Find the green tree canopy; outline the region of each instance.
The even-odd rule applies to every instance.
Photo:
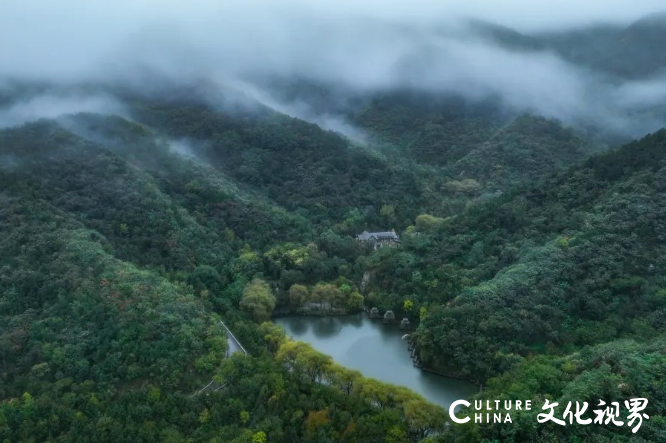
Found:
[[[240,304],[241,309],[249,313],[253,318],[257,322],[267,321],[270,317],[275,306],[276,300],[268,284],[263,280],[255,278],[245,286]]]

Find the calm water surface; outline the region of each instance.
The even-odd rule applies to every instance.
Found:
[[[281,325],[292,338],[312,344],[319,351],[329,355],[336,361],[346,367],[358,370],[365,376],[409,388],[432,402],[448,408],[454,400],[469,398],[479,390],[476,386],[464,381],[442,377],[435,374],[424,372],[414,366],[409,356],[408,343],[400,338],[406,333],[394,325],[385,325],[379,320],[370,320],[364,313],[341,317],[284,317],[273,319],[274,323]]]

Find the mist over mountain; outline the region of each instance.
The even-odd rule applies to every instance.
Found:
[[[666,107],[666,21],[661,0],[434,1],[177,0],[91,1],[0,0],[0,442],[383,443],[559,442],[640,443],[666,441]],[[628,399],[647,399],[639,430],[617,425],[561,426],[540,420],[544,399],[559,405],[558,418],[570,402],[598,405],[625,405]],[[532,410],[510,410],[513,423],[478,423],[471,407],[457,411],[471,420],[460,426],[445,411],[454,395],[473,400],[533,400]],[[327,337],[325,346],[292,340],[274,317],[290,316],[314,337]],[[326,352],[349,338],[369,367],[334,361]],[[424,393],[434,386],[447,395],[429,402],[404,380],[424,381],[422,370],[431,371]],[[358,326],[391,321],[377,325],[387,332],[376,346]],[[375,379],[371,368],[380,366],[393,376]]]
[[[338,110],[320,114],[313,96],[299,96],[297,101],[284,101],[284,91],[266,86],[285,79],[293,83],[295,78],[332,89],[331,98],[355,98],[357,105],[364,98],[398,90],[424,91],[430,94],[461,96],[473,102],[493,98],[503,107],[515,113],[528,112],[579,126],[593,126],[632,137],[658,129],[666,122],[663,109],[658,106],[666,93],[661,38],[666,30],[663,19],[645,15],[659,11],[659,2],[633,2],[630,9],[624,3],[590,2],[574,6],[559,2],[538,5],[520,1],[502,9],[487,1],[465,6],[452,2],[415,2],[374,8],[371,4],[324,2],[315,6],[298,1],[267,2],[256,0],[240,5],[199,2],[184,7],[176,2],[121,2],[101,8],[84,7],[83,2],[71,1],[55,6],[34,1],[5,3],[0,18],[0,95],[7,95],[14,85],[35,82],[61,89],[95,85],[93,97],[84,99],[79,111],[102,110],[90,106],[96,95],[118,86],[146,94],[185,88],[199,89],[212,106],[258,102],[275,109],[354,136],[361,135]],[[31,100],[52,100],[53,92],[45,98],[21,97],[3,108],[3,127],[36,117],[22,111]],[[71,112],[67,93],[62,101],[62,112]]]

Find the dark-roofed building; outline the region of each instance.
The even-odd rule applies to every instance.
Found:
[[[394,232],[390,231],[382,232],[372,232],[364,231],[364,232],[356,236],[357,241],[367,243],[373,247],[374,249],[378,249],[385,246],[393,246],[399,244],[400,242],[399,236]]]

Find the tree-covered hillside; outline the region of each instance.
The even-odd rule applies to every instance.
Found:
[[[437,203],[437,198],[430,195],[421,178],[398,162],[385,161],[368,151],[352,146],[348,140],[338,134],[320,129],[316,125],[275,113],[237,118],[233,113],[217,112],[204,105],[183,106],[178,104],[142,102],[135,107],[135,114],[138,119],[174,138],[188,138],[198,142],[196,152],[213,166],[239,181],[260,190],[288,210],[297,211],[317,223],[341,222],[353,212],[360,211],[375,225],[382,223],[377,208],[383,205],[391,205],[397,208],[396,218],[404,223],[408,217],[413,216],[415,208],[425,208]]]
[[[661,131],[613,152],[592,158],[534,187],[521,188],[473,207],[453,218],[426,223],[425,215],[416,220],[423,232],[407,238],[401,250],[387,250],[373,257],[369,264],[376,298],[404,306],[408,312],[420,312],[421,323],[417,332],[421,360],[425,365],[453,375],[469,377],[492,388],[485,398],[509,398],[519,392],[526,397],[572,398],[577,392],[590,400],[596,396],[611,402],[630,396],[651,398],[652,437],[644,437],[649,442],[663,434],[663,392],[664,362],[662,342],[666,316],[666,262],[666,199],[666,131]],[[585,431],[559,432],[549,429],[517,432],[506,441],[527,441],[527,435],[559,435],[584,439]],[[601,382],[602,373],[615,378],[612,387]],[[476,431],[497,437],[498,431],[490,427]]]
[[[421,163],[439,165],[444,165],[459,160],[471,150],[491,137],[502,124],[510,120],[510,115],[505,115],[500,103],[492,100],[475,102],[456,95],[435,95],[410,91],[383,94],[369,99],[353,116],[353,122],[381,141],[403,148],[408,156]]]
[[[666,35],[666,13],[646,16],[626,27],[613,28],[601,27],[577,32],[567,35],[566,33],[546,38],[547,44],[574,62],[622,78],[636,79],[650,78],[661,73],[666,66],[666,54],[662,43]]]
[[[245,336],[254,356],[225,359],[226,339],[220,320],[203,297],[195,296],[192,286],[171,282],[152,272],[113,258],[104,238],[41,200],[27,200],[3,191],[0,229],[3,267],[0,272],[0,382],[0,439],[11,442],[57,441],[62,442],[162,442],[203,441],[208,442],[319,441],[321,437],[350,442],[384,441],[388,438],[416,438],[431,429],[442,429],[444,412],[409,392],[364,379],[358,374],[335,365],[328,358],[303,347],[294,348],[268,326],[254,331],[257,341]],[[241,331],[244,321],[237,313],[226,311],[225,319]],[[270,357],[269,347],[263,345],[263,335],[281,350],[278,361]],[[216,381],[213,389],[200,393],[212,376]],[[379,392],[382,408],[377,408],[371,399]],[[290,372],[284,365],[297,356],[297,362]]]
[[[198,100],[126,98],[132,119],[83,113],[0,130],[0,442],[46,441],[347,442],[587,441],[591,431],[539,428],[531,414],[522,415],[514,428],[447,425],[443,411],[402,388],[384,385],[340,366],[308,346],[290,341],[268,322],[273,311],[311,313],[307,305],[321,306],[317,314],[350,312],[374,305],[420,324],[415,334],[419,357],[425,366],[483,384],[482,398],[593,399],[598,395],[611,402],[630,395],[650,397],[650,421],[640,435],[657,442],[663,430],[663,332],[666,309],[664,263],[666,135],[663,131],[599,156],[596,145],[560,123],[539,117],[507,115],[489,104],[437,99],[423,105],[422,97],[399,94],[372,99],[350,116],[373,136],[362,146],[312,124],[265,109],[239,112],[215,108]],[[402,246],[372,251],[353,239],[362,229],[393,229],[401,235]],[[233,329],[251,355],[229,357],[221,319]],[[631,434],[607,432],[598,441],[630,441]]]
[[[514,187],[534,182],[562,169],[580,162],[594,153],[598,148],[568,128],[563,127],[560,123],[543,118],[524,115],[517,118],[497,131],[481,144],[471,150],[447,169],[455,177],[461,179],[472,178],[482,183],[484,188],[505,191]]]
[[[666,13],[658,13],[656,0],[638,0],[632,5],[553,2],[404,2],[311,2],[268,0],[253,2],[110,2],[103,8],[66,2],[0,2],[0,443],[666,443]],[[631,421],[628,401],[648,399],[637,433],[617,420]],[[462,425],[447,410],[456,395],[470,395],[471,406],[453,412],[471,419]],[[532,402],[532,409],[504,411],[497,423],[494,409],[504,401]],[[586,427],[566,404],[588,403],[584,416],[597,421]],[[569,423],[548,422],[547,404],[556,405],[553,417]],[[410,386],[442,404],[432,403],[403,386]],[[370,374],[404,384],[400,386],[365,377]]]
[[[662,43],[666,35],[666,13],[649,14],[628,25],[592,24],[577,28],[530,34],[521,33],[509,28],[478,20],[470,21],[470,29],[474,35],[508,49],[518,51],[552,51],[574,65],[587,68],[603,74],[622,79],[648,79],[660,74],[666,66],[666,54]]]
[[[353,272],[354,258],[362,253],[351,241],[328,230],[320,232],[304,216],[287,212],[267,198],[241,188],[213,168],[172,151],[173,147],[146,127],[118,118],[83,115],[66,118],[61,125],[48,120],[0,132],[0,425],[0,442],[188,441],[245,443],[311,441],[418,441],[431,431],[441,431],[446,420],[442,409],[401,388],[385,385],[343,368],[307,346],[288,341],[282,332],[269,324],[255,325],[254,299],[284,297],[292,283],[312,284]],[[227,340],[221,319],[239,336],[251,356],[227,357]],[[345,279],[312,289],[344,295]]]

